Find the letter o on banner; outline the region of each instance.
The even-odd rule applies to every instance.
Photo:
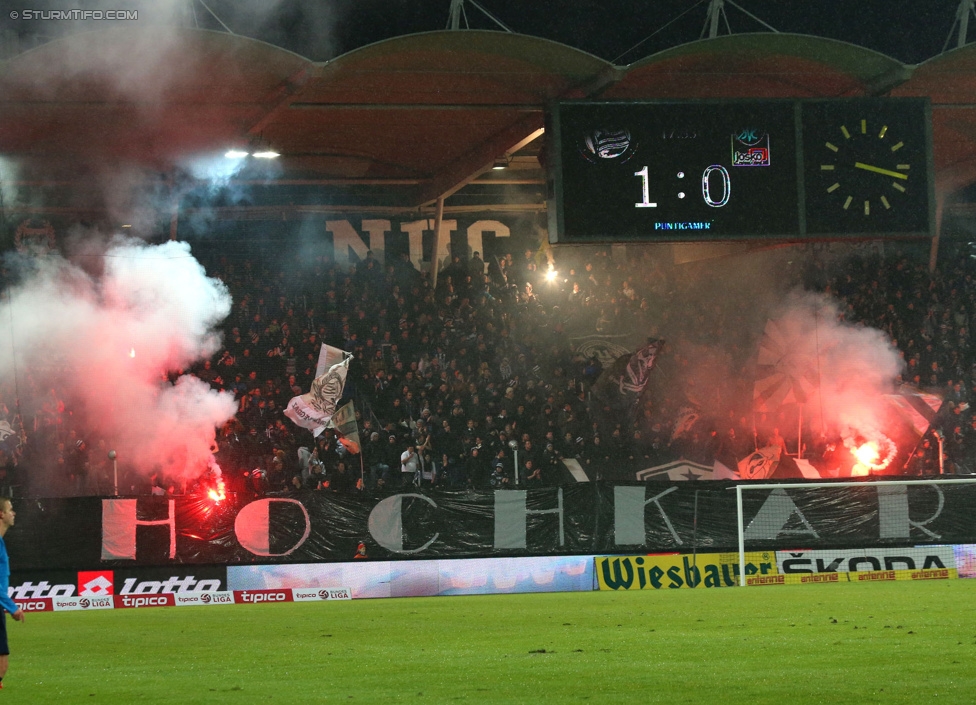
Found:
[[[436,508],[436,503],[425,495],[409,493],[411,494],[400,494],[385,498],[374,507],[369,516],[368,523],[368,529],[370,534],[379,545],[393,552],[411,554],[423,551],[439,538],[439,532],[419,548],[413,549],[403,549],[402,498],[409,497],[419,498]]]
[[[307,510],[302,503],[295,499],[283,498],[268,498],[252,502],[242,508],[235,520],[235,534],[241,546],[253,554],[261,556],[285,556],[291,554],[309,538],[311,527],[310,518]],[[270,553],[270,507],[272,502],[285,503],[292,503],[299,506],[304,516],[305,528],[301,539],[286,551],[278,553]]]

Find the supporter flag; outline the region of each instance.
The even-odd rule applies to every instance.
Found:
[[[20,437],[17,432],[7,420],[0,420],[0,449],[11,452],[15,451],[20,444]]]
[[[292,398],[285,409],[285,415],[300,427],[312,430],[314,436],[320,435],[332,418],[338,401],[342,395],[351,356],[340,350],[344,357],[338,362],[331,365],[325,373],[315,378],[309,393]]]
[[[349,354],[340,349],[324,344],[320,346],[320,352],[317,364],[315,377],[318,378],[322,376],[335,364],[339,363]]]
[[[646,386],[649,378],[649,372],[653,368],[658,352],[665,341],[657,339],[649,339],[646,345],[640,348],[633,354],[628,362],[624,373],[619,380],[619,390],[621,394],[631,393],[640,394]]]
[[[943,401],[941,397],[931,394],[906,389],[897,394],[884,395],[890,406],[894,407],[901,418],[910,425],[918,438],[924,436],[940,411]]]
[[[355,412],[354,404],[351,400],[336,411],[329,423],[338,433],[340,437],[339,440],[349,453],[356,454],[360,453],[361,449],[361,444]]]
[[[795,325],[783,320],[768,320],[759,346],[754,393],[754,409],[758,412],[775,412],[785,404],[806,404],[814,398],[819,386],[816,359],[812,356],[804,343],[804,332],[795,330]]]
[[[888,465],[898,472],[910,473],[920,470],[909,465],[915,460],[914,454],[917,447],[941,414],[944,400],[938,395],[924,392],[905,386],[894,394],[884,395],[887,413],[884,420],[885,435],[897,446],[897,454]],[[943,418],[943,422],[951,431],[952,425],[962,424],[962,416],[956,417],[950,411],[948,419]]]
[[[700,412],[696,409],[692,407],[682,407],[679,412],[672,431],[671,440],[673,441],[685,435],[690,434],[693,428],[700,418]]]
[[[739,477],[744,480],[760,480],[769,478],[777,468],[783,449],[778,445],[762,447],[738,462]]]

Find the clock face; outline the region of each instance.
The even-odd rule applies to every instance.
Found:
[[[804,104],[802,110],[807,233],[882,234],[924,234],[928,232],[929,206],[926,115],[924,102],[913,100],[900,101],[866,99]]]

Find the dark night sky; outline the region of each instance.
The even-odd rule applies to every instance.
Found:
[[[698,39],[705,24],[708,0],[561,0],[553,3],[528,0],[480,0],[480,4],[517,32],[554,40],[618,63],[627,64],[661,50]],[[762,0],[739,0],[737,4],[782,32],[804,33],[842,40],[877,50],[907,63],[918,63],[939,53],[951,29],[959,0],[779,0],[775,3]],[[357,0],[342,4],[342,17],[335,36],[342,52],[377,40],[406,33],[445,28],[450,0],[429,1],[405,0]],[[726,4],[726,15],[734,33],[766,30],[734,6]],[[492,29],[493,24],[472,7],[467,14],[473,27]],[[976,40],[976,17],[970,36]],[[645,42],[622,57],[620,56],[647,38]]]
[[[445,29],[451,0],[208,0],[207,4],[232,31],[286,48],[314,60],[323,61],[368,44],[404,34]],[[560,42],[622,65],[631,63],[656,52],[698,39],[705,23],[708,0],[479,0],[480,4],[515,31]],[[939,54],[950,32],[960,0],[737,0],[737,4],[781,31],[816,35],[854,43],[886,54],[907,63],[918,63]],[[218,30],[219,25],[201,4],[182,0],[0,0],[0,32],[11,31],[26,39],[38,36],[47,39],[83,28],[104,28],[111,23],[16,21],[8,19],[11,9],[140,9],[140,24],[176,14],[185,23]],[[728,2],[725,11],[734,32],[764,31],[760,25]],[[470,4],[467,12],[472,28],[495,29],[495,25]],[[976,41],[976,17],[970,35]]]

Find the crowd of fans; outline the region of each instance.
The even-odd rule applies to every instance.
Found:
[[[666,337],[668,365],[680,370],[687,347],[722,340],[737,366],[745,365],[755,327],[748,310],[714,301],[694,304],[695,279],[648,248],[621,260],[602,250],[557,252],[551,263],[559,275],[548,280],[551,252],[530,250],[513,257],[454,256],[440,271],[436,285],[404,255],[383,263],[370,254],[359,264],[341,268],[328,257],[290,266],[259,257],[216,255],[204,262],[209,274],[223,279],[234,299],[233,311],[224,324],[223,349],[189,371],[215,388],[232,392],[240,404],[237,416],[218,431],[216,457],[231,490],[262,493],[299,490],[370,492],[415,485],[455,489],[547,486],[564,481],[564,459],[575,459],[591,478],[613,477],[618,468],[682,456],[708,462],[710,457],[741,458],[765,442],[795,444],[783,417],[757,419],[747,404],[723,407],[724,416],[679,434],[687,399],[677,390],[642,396],[635,413],[625,418],[593,408],[590,391],[609,361],[574,350],[568,331],[607,334],[624,331]],[[949,472],[970,472],[976,452],[976,420],[968,401],[976,391],[976,349],[970,342],[970,311],[976,312],[976,285],[970,260],[959,260],[932,276],[921,258],[904,254],[847,258],[839,268],[808,251],[807,264],[787,272],[790,283],[836,296],[846,320],[886,330],[906,357],[905,382],[942,391],[948,403],[941,423]],[[72,425],[70,411],[58,390],[20,390],[36,402],[18,416],[12,389],[3,389],[0,416],[11,434],[0,433],[0,485],[15,485],[28,494],[108,494],[112,485],[107,441]],[[331,429],[316,438],[283,416],[289,399],[310,389],[322,342],[352,353],[344,396],[355,402],[362,452],[350,452]],[[194,488],[160,471],[148,478],[125,477],[124,492],[180,493]],[[939,458],[931,438],[919,446],[918,468],[936,473]],[[32,468],[47,468],[48,487],[32,485]]]

